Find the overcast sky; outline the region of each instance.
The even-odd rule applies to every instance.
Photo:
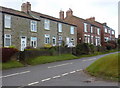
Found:
[[[118,34],[118,1],[120,0],[1,0],[0,2],[0,6],[2,6],[12,8],[17,10],[21,10],[21,4],[24,2],[28,2],[26,1],[30,2],[32,6],[31,6],[33,11],[35,11],[45,14],[53,16],[58,18],[59,16],[59,11],[61,10],[65,11],[65,14],[66,12],[70,7],[73,11],[73,13],[74,15],[85,19],[90,17],[94,17],[97,19],[95,20],[102,23],[106,22],[108,26],[114,29],[115,31],[116,29],[116,38]]]

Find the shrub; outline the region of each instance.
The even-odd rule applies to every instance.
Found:
[[[76,47],[76,54],[78,55],[85,54],[89,54],[90,52],[90,48],[88,44],[86,43],[80,43],[82,44],[78,44]]]
[[[96,45],[96,51],[101,52],[105,52],[106,50],[106,48],[102,46],[98,45],[97,47]]]
[[[92,44],[89,45],[90,49],[90,53],[94,53],[95,51],[95,46]]]
[[[10,60],[11,56],[12,56],[19,51],[15,48],[0,48],[1,50],[0,51],[2,51],[2,62],[6,62]]]

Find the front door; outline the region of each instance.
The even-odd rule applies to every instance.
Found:
[[[24,50],[26,47],[26,37],[21,37],[21,51],[25,51]]]

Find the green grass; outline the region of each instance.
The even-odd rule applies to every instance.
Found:
[[[30,59],[27,60],[27,64],[33,65],[42,64],[53,62],[67,60],[75,59],[79,58],[71,54],[61,54],[63,55],[51,56],[41,56],[36,58]]]
[[[94,76],[101,77],[107,79],[117,80],[120,79],[119,75],[120,77],[120,72],[119,74],[120,70],[120,69],[118,69],[118,66],[119,65],[119,68],[120,66],[120,64],[118,64],[118,63],[119,60],[120,62],[120,58],[117,57],[120,56],[120,52],[118,55],[118,53],[116,54],[111,54],[106,56],[99,59],[93,63],[88,67],[86,69],[87,72]]]
[[[12,68],[23,67],[24,65],[17,61],[8,61],[10,62],[0,63],[0,68],[1,66],[0,70],[1,68],[4,69],[8,69]]]

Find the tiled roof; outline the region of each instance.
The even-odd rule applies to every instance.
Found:
[[[31,11],[32,13],[37,15],[43,18],[49,19],[55,21],[63,23],[70,25],[77,26],[75,25],[70,23],[60,19],[47,15],[37,12],[33,11]]]
[[[24,12],[16,10],[13,9],[0,6],[0,12],[11,14],[24,17],[34,19],[36,18],[33,18],[33,17],[29,15]]]

